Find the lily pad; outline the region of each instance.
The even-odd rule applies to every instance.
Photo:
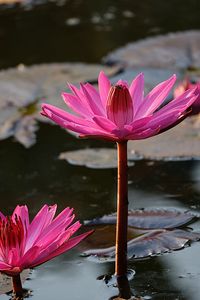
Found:
[[[168,230],[166,229],[161,229],[157,230],[152,230],[143,234],[140,236],[129,241],[127,245],[127,251],[128,259],[134,258],[135,259],[140,259],[154,256],[173,251],[182,249],[186,246],[191,242],[198,241],[200,238],[200,233],[197,233],[185,230],[179,229]],[[115,260],[115,247],[110,247],[102,249],[94,249],[85,251],[83,255],[90,257],[91,260],[98,262],[103,262]]]
[[[79,63],[62,63],[58,64],[45,64],[28,67],[20,65],[16,68],[0,71],[0,78],[0,140],[13,136],[15,137],[15,139],[28,148],[34,144],[36,140],[35,133],[37,129],[37,121],[46,122],[50,122],[49,120],[41,116],[40,117],[41,103],[46,101],[59,107],[66,109],[67,107],[62,100],[60,95],[62,91],[67,89],[67,82],[77,83],[85,81],[97,81],[97,76],[100,70],[104,70],[109,76],[114,75],[117,71],[119,67],[108,67],[100,65],[96,65]]]
[[[193,66],[196,67],[200,67],[200,31],[195,30],[189,31],[176,33],[172,33],[142,40],[134,43],[130,43],[124,47],[115,50],[106,56],[104,60],[107,63],[113,63],[118,64],[124,67],[147,67],[167,69],[172,69],[179,70]]]
[[[185,212],[174,209],[173,210],[161,209],[141,209],[139,210],[130,210],[128,213],[128,226],[137,228],[142,229],[170,229],[185,226],[195,221],[198,218],[190,212],[186,211]],[[94,219],[90,221],[85,221],[85,225],[89,225],[89,226],[93,225],[112,224],[116,224],[116,213],[111,214],[103,216],[104,217]]]
[[[7,293],[12,291],[12,281],[11,277],[6,275],[2,273],[0,273],[0,295],[3,294]],[[27,278],[28,278],[30,274],[30,270],[28,269],[26,270],[24,270],[21,274],[21,279],[23,283]]]
[[[141,67],[137,67],[131,68],[132,67],[127,67],[120,73],[114,76],[112,76],[111,81],[113,84],[117,82],[121,79],[126,81],[130,84],[132,82],[133,78],[137,76],[140,72],[144,73],[145,83],[145,87],[144,85],[145,90],[145,94],[146,94],[155,86],[161,82],[166,80],[168,78],[174,73],[174,68],[166,69],[146,67],[145,67],[139,66]],[[177,78],[182,78],[182,71],[176,70],[176,74]],[[169,101],[173,96],[173,93],[172,91],[168,97]]]
[[[175,127],[161,134],[151,138],[135,142],[131,141],[128,144],[128,149],[134,151],[140,155],[147,159],[158,160],[162,159],[169,160],[179,160],[183,159],[185,160],[200,159],[200,114],[187,118],[181,123]]]
[[[89,249],[103,248],[107,248],[111,247],[115,244],[116,234],[116,226],[111,224],[112,225],[100,225],[95,227],[94,233],[81,243],[80,247],[81,251],[85,253]],[[129,241],[149,231],[146,230],[142,230],[135,228],[128,227],[128,239]],[[93,225],[90,229],[94,229]]]
[[[69,163],[73,165],[81,166],[85,166],[89,168],[103,169],[108,168],[116,168],[117,166],[117,153],[116,149],[102,148],[90,148],[92,149],[87,148],[89,149],[84,149],[72,151],[64,152],[59,155],[59,159],[65,160]],[[134,153],[129,153],[129,159],[134,159],[135,157]],[[134,163],[132,162],[128,162],[129,167],[134,165]]]

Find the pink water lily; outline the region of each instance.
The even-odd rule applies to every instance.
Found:
[[[177,77],[174,75],[167,80],[159,84],[148,94],[144,98],[144,74],[140,74],[131,82],[130,87],[126,81],[120,80],[113,86],[104,73],[100,72],[98,80],[98,90],[89,83],[80,84],[80,89],[73,85],[69,84],[72,93],[63,93],[62,95],[64,100],[74,113],[70,113],[51,105],[47,104],[42,104],[42,114],[57,123],[62,127],[77,133],[82,137],[94,137],[106,139],[117,142],[118,160],[118,170],[117,211],[116,237],[115,258],[115,270],[120,298],[127,299],[131,299],[131,292],[127,276],[127,235],[128,213],[128,178],[127,155],[127,144],[128,140],[135,140],[144,139],[160,133],[174,126],[182,120],[188,114],[187,110],[197,98],[195,94],[195,89],[188,90],[167,104],[164,103],[172,88]]]
[[[200,113],[200,81],[195,83],[191,82],[188,78],[185,78],[174,90],[174,96],[177,97],[178,97],[183,93],[189,89],[193,89],[196,88],[195,92],[197,96],[197,97],[194,103],[193,103],[191,108],[192,108],[191,114],[195,114]]]
[[[80,222],[78,221],[72,224],[75,217],[71,208],[65,208],[58,216],[54,218],[57,209],[57,205],[49,206],[45,204],[30,223],[29,218],[29,214],[27,206],[17,206],[11,216],[7,217],[0,212],[0,271],[16,278],[17,275],[25,269],[35,267],[65,252],[79,244],[87,236],[92,232],[87,232],[75,237],[71,238],[72,236],[81,226]]]
[[[169,103],[163,106],[165,100],[169,94],[176,80],[175,74],[167,80],[159,84],[154,88],[144,97],[144,76],[141,72],[128,87],[127,81],[119,80],[113,87],[103,71],[99,73],[98,84],[98,90],[89,83],[80,84],[80,89],[69,83],[69,87],[72,93],[63,93],[62,96],[65,102],[74,112],[73,114],[48,104],[42,104],[42,114],[57,123],[62,127],[77,133],[82,137],[94,137],[103,138],[118,142],[123,141],[144,139],[160,133],[172,127],[184,117],[188,108],[190,107],[197,97],[194,93],[194,89],[187,90]]]

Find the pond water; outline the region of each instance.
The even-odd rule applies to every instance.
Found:
[[[114,212],[116,208],[116,169],[90,169],[85,167],[73,166],[57,159],[60,151],[73,150],[80,148],[103,146],[106,144],[94,141],[78,140],[54,125],[49,132],[49,125],[40,125],[38,143],[29,150],[25,150],[22,146],[10,140],[1,142],[0,157],[1,157],[0,186],[1,209],[6,213],[10,212],[16,204],[25,204],[29,206],[32,217],[44,203],[52,204],[58,203],[59,211],[68,205],[74,207],[80,221],[86,220]],[[134,166],[129,168],[129,209],[145,207],[174,207],[192,210],[199,213],[200,208],[200,162],[196,161],[163,162],[143,161],[136,161]],[[89,299],[102,300],[117,294],[116,288],[108,287],[103,281],[95,280],[99,276],[105,274],[112,274],[114,270],[114,262],[97,264],[79,256],[86,246],[82,243],[78,247],[63,255],[35,269],[30,276],[30,280],[25,282],[24,286],[33,290],[33,299],[53,299],[57,297],[76,300],[85,300]],[[135,277],[131,282],[131,287],[136,294],[150,297],[145,299],[188,299],[195,300],[199,299],[200,293],[199,281],[200,277],[200,265],[199,256],[200,246],[198,243],[181,251],[168,254],[149,260],[135,262],[130,260],[128,266],[136,271]],[[7,295],[1,295],[0,299],[9,299]],[[192,226],[198,230],[199,226],[198,222]]]
[[[47,2],[47,0],[21,0],[24,4],[6,7],[0,5],[0,68],[5,68],[16,65],[20,63],[28,64],[50,62],[77,61],[90,62],[98,62],[110,51],[129,42],[135,41],[144,37],[171,32],[192,29],[199,29],[200,25],[199,18],[200,2],[196,0],[185,1],[177,0],[171,0],[167,1],[153,0],[134,1],[130,0],[103,0],[99,1],[87,0],[60,0]]]
[[[95,2],[90,0],[76,1],[53,2],[39,1],[34,4],[27,1],[25,5],[0,6],[0,68],[7,68],[21,63],[30,64],[47,62],[70,61],[99,62],[103,56],[113,49],[126,43],[148,36],[173,31],[200,28],[199,17],[200,2],[194,0],[188,1],[121,1],[116,2],[112,0]],[[116,211],[116,169],[89,169],[85,167],[74,166],[58,159],[60,152],[90,147],[115,147],[112,143],[89,140],[78,140],[57,127],[41,124],[38,134],[38,143],[28,150],[11,139],[1,141],[0,154],[0,189],[1,209],[5,214],[9,214],[17,204],[28,204],[32,217],[44,203],[51,204],[57,203],[60,211],[67,206],[74,207],[78,219],[82,221],[108,214]],[[134,166],[129,168],[129,209],[145,207],[173,207],[189,209],[199,213],[200,209],[200,162],[196,160],[159,162],[143,161],[136,161]],[[35,269],[30,275],[30,279],[24,283],[24,287],[33,290],[32,300],[53,300],[57,298],[75,300],[105,300],[118,293],[116,288],[106,286],[104,282],[96,279],[100,275],[114,273],[114,262],[97,264],[79,256],[85,247],[83,242],[81,245],[67,253]],[[150,260],[140,261],[129,261],[128,267],[136,271],[135,277],[130,283],[134,293],[142,296],[146,299],[173,300],[200,300],[200,262],[199,257],[200,245],[197,243],[181,251],[168,254]],[[198,230],[200,225],[197,221],[192,227]],[[10,299],[8,295],[1,295],[0,299]]]

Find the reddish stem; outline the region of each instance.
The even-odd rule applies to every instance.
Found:
[[[22,285],[21,281],[20,274],[13,276],[12,277],[13,291],[17,299],[18,298],[23,298],[23,292]]]
[[[127,239],[128,217],[128,181],[127,150],[127,141],[117,143],[118,151],[118,180],[117,203],[117,215],[116,238],[116,255],[115,270],[117,278],[118,285],[121,297],[125,299],[130,299],[131,295],[130,289],[127,277]]]

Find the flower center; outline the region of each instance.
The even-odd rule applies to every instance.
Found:
[[[126,85],[117,85],[111,87],[108,94],[106,110],[107,110],[107,117],[113,122],[120,128],[124,127],[124,125],[129,124],[132,122],[133,118],[133,108],[132,99],[128,89]]]
[[[10,250],[14,248],[15,248],[19,249],[24,239],[24,230],[23,225],[21,219],[16,216],[14,222],[13,219],[11,217],[7,217],[4,219],[0,219],[0,247],[1,251],[5,254]]]

